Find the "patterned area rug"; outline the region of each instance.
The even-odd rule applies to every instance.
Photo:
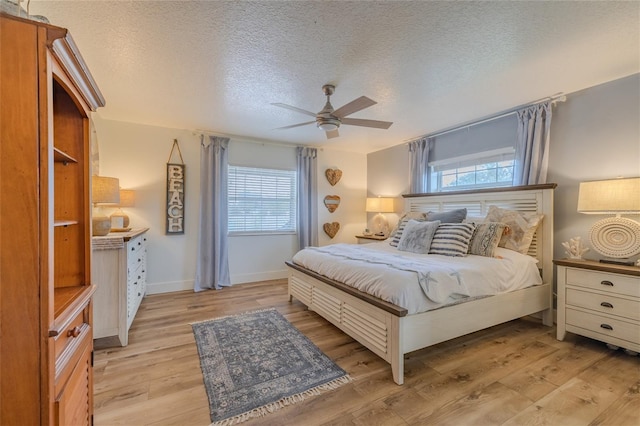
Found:
[[[270,413],[282,407],[335,388],[351,381],[350,377],[315,346],[307,337],[302,334],[275,309],[268,309],[196,323],[192,324],[209,401],[212,425],[231,425]]]

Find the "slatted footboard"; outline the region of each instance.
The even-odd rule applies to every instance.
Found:
[[[337,327],[392,365],[395,382],[402,384],[402,351],[398,338],[398,322],[400,317],[364,301],[360,298],[349,294],[303,272],[295,264],[287,263],[290,267],[289,282],[289,298],[294,297]],[[396,307],[398,313],[406,315],[406,310]]]

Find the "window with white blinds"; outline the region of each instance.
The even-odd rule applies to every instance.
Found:
[[[511,186],[513,181],[515,151],[512,147],[456,157],[445,160],[435,161],[429,163],[432,175],[432,192],[438,192],[456,190]]]
[[[228,171],[229,175],[228,184],[228,230],[230,234],[281,233],[296,233],[296,172],[291,170],[285,170],[243,167],[230,165]]]

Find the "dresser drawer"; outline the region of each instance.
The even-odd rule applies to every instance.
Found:
[[[140,249],[128,256],[127,263],[127,268],[128,278],[130,278],[134,275],[131,275],[144,264],[146,259],[146,249]]]
[[[632,300],[574,289],[567,289],[566,296],[566,301],[567,305],[576,306],[604,313],[618,316],[633,320],[640,321],[640,300]]]
[[[638,297],[640,297],[640,277],[636,277],[625,275],[580,269],[566,268],[566,284],[610,292],[610,293]]]
[[[603,335],[613,337],[627,341],[636,343],[640,341],[640,325],[595,314],[568,308],[566,310],[566,321],[567,325],[571,325]]]
[[[146,238],[144,235],[140,235],[130,239],[127,243],[127,255],[129,256],[133,254],[137,251],[143,248]]]

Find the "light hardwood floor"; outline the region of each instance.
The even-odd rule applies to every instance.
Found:
[[[555,330],[530,319],[520,319],[409,354],[405,358],[405,385],[399,386],[393,382],[389,365],[297,301],[288,302],[285,279],[232,286],[221,291],[185,292],[147,296],[143,301],[132,327],[127,348],[95,349],[94,380],[95,425],[206,425],[210,423],[208,404],[191,327],[192,322],[273,306],[353,377],[354,381],[338,389],[293,405],[243,425],[479,425],[640,425],[640,357],[632,357],[621,351],[611,351],[601,342],[570,334],[564,342],[555,340]]]

